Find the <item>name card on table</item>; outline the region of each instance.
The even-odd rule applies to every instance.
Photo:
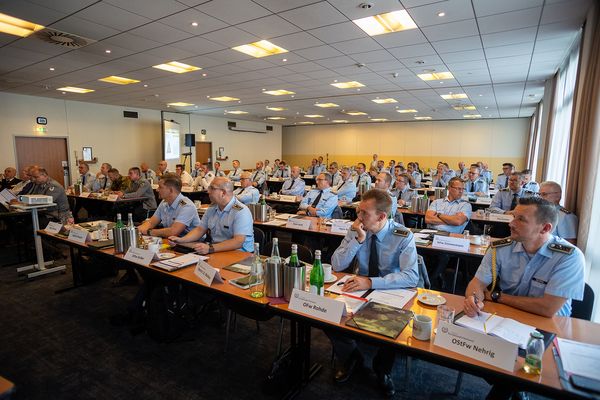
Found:
[[[48,233],[53,234],[58,234],[60,231],[63,225],[57,222],[54,222],[50,221],[44,230]]]
[[[280,195],[279,198],[280,201],[291,202],[296,202],[296,196],[292,195]]]
[[[457,237],[434,235],[433,243],[432,244],[432,248],[444,249],[447,250],[463,252],[469,252],[470,240],[468,239]]]
[[[90,196],[91,193],[89,192],[81,192],[79,196],[80,197],[86,198]]]
[[[491,221],[504,222],[510,222],[513,220],[514,216],[510,214],[491,213],[489,216],[489,220]]]
[[[152,184],[151,186],[153,190],[157,190],[159,186],[158,184]]]
[[[118,200],[118,195],[116,194],[109,194],[107,198],[108,201],[110,201],[114,202]]]
[[[478,197],[475,202],[477,204],[490,205],[492,201],[492,198],[490,197]]]
[[[314,175],[310,175],[306,174],[302,177],[305,179],[313,179],[315,176]]]
[[[311,225],[311,220],[309,219],[308,219],[291,218],[287,220],[286,227],[289,228],[304,230],[309,230]]]
[[[345,303],[334,299],[303,291],[298,289],[294,289],[289,304],[289,309],[309,316],[321,319],[334,323],[339,323],[345,310]]]
[[[348,229],[350,229],[351,225],[352,225],[352,221],[340,220],[335,219],[337,220],[332,220],[331,231],[333,233],[347,233]]]
[[[155,252],[151,250],[130,247],[124,257],[124,259],[129,261],[135,263],[147,266],[152,262]]]
[[[204,261],[200,259],[198,262],[194,271],[194,274],[200,278],[203,282],[209,286],[211,286],[212,282],[216,279],[217,282],[224,283],[219,273],[219,270],[211,266]]]
[[[181,191],[181,192],[188,193],[189,193],[194,191],[192,186],[182,186]]]
[[[434,345],[441,347],[446,349],[511,372],[513,372],[518,353],[518,345],[514,344],[502,339],[442,321],[440,321],[434,341]]]
[[[71,241],[82,244],[84,244],[89,234],[90,233],[86,230],[78,229],[74,228],[69,231],[68,240]]]

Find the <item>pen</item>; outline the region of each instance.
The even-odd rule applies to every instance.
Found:
[[[477,297],[475,292],[473,292],[474,302],[477,307],[476,309],[477,315],[480,315],[478,304],[479,301]]]

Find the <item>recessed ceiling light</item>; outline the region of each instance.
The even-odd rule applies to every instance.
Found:
[[[476,110],[476,107],[473,105],[455,105],[451,107],[453,108],[453,109],[458,111],[469,110],[469,111]]]
[[[229,114],[233,114],[238,115],[248,114],[248,112],[240,110],[233,110],[227,111],[226,109],[225,113]]]
[[[22,37],[26,37],[39,30],[44,29],[44,26],[40,25],[4,14],[0,13],[0,32],[18,36]]]
[[[483,108],[487,109],[490,107],[486,106]]]
[[[49,70],[51,71],[55,71],[55,68],[54,67],[50,67]]]
[[[371,118],[370,121],[377,122],[384,122],[389,120],[385,118],[384,118]]]
[[[352,21],[369,35],[372,36],[418,28],[416,24],[405,10],[392,11],[393,12],[376,15],[355,20]]]
[[[464,118],[474,119],[477,118],[481,118],[481,115],[477,114],[469,114],[467,115],[463,115]]]
[[[141,82],[138,80],[132,79],[116,76],[110,76],[103,78],[99,79],[99,82],[100,81],[121,85],[125,85],[130,84],[137,83]]]
[[[324,115],[312,114],[307,114],[309,115],[304,115],[305,117],[312,118],[322,118],[323,116]]]
[[[300,121],[302,122],[298,122],[298,124],[302,124],[307,125],[314,124],[314,122],[310,121]]]
[[[78,93],[82,94],[85,93],[94,92],[94,90],[90,89],[89,89],[74,87],[66,86],[68,87],[62,87],[55,90],[61,90],[59,91]]]
[[[332,83],[331,85],[340,89],[355,88],[363,87],[366,86],[361,83],[356,81],[351,81],[347,82],[342,82]]]
[[[414,119],[417,120],[430,120],[433,118],[430,116],[415,116]]]
[[[360,111],[346,111],[343,113],[354,116],[367,115],[367,113]]]
[[[469,97],[464,93],[448,93],[450,94],[442,95],[441,96],[442,98],[446,100],[465,99]]]
[[[262,40],[260,41],[244,45],[233,47],[232,49],[246,54],[258,58],[277,54],[286,53],[289,51],[276,45],[266,40]]]
[[[287,108],[281,107],[274,107],[266,106],[266,109],[273,111],[282,111],[287,110]]]
[[[334,103],[315,103],[314,105],[318,107],[324,108],[328,108],[339,107],[339,105]]]
[[[289,61],[285,58],[281,61],[285,62]]]
[[[143,87],[147,88],[148,86],[148,84],[144,84]]]
[[[425,81],[437,80],[448,79],[453,79],[454,77],[452,73],[450,72],[439,72],[435,73],[431,73],[417,74],[417,76],[421,79]]]
[[[203,69],[202,68],[193,66],[186,64],[174,61],[166,63],[153,66],[155,68],[175,73],[185,73],[194,71]]]
[[[205,77],[207,76],[207,73],[202,73],[202,76]]]
[[[272,90],[264,91],[261,93],[268,94],[277,96],[284,95],[291,95],[295,94],[295,92],[282,89],[278,89],[280,90]]]
[[[195,105],[193,103],[179,102],[175,102],[171,103],[167,103],[168,106],[183,107],[191,106]]]
[[[106,49],[105,52],[105,53],[110,54],[111,52],[111,50],[110,49]]]
[[[436,15],[438,15],[438,17],[444,17],[446,15],[445,12],[440,12]]]
[[[414,109],[398,109],[400,110],[395,110],[399,113],[417,113],[418,111]]]
[[[270,116],[272,117],[268,117],[265,119],[272,120],[284,120],[287,118],[283,117],[275,116]]]
[[[192,21],[191,26],[196,27],[199,25],[198,22],[193,22]]]
[[[233,101],[237,101],[240,99],[238,98],[226,96],[221,96],[219,97],[207,97],[211,100],[225,102]]]
[[[336,120],[332,120],[331,122],[336,123],[347,123],[350,121],[341,119],[338,120],[337,118]]]
[[[481,97],[484,95],[480,94],[477,96]]]
[[[378,104],[382,104],[397,103],[397,102],[395,99],[391,98],[386,98],[384,99],[372,99],[372,101]]]

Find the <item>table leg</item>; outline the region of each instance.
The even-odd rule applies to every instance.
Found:
[[[457,259],[454,276],[452,289],[452,293],[455,294],[457,279],[458,274],[460,265],[460,257],[457,257]]]

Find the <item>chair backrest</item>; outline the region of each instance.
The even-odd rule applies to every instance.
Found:
[[[259,243],[260,249],[264,249],[265,243],[265,233],[260,228],[254,227],[253,226],[254,237],[254,241],[255,243]]]
[[[332,213],[332,218],[339,219],[343,218],[343,212],[340,206],[338,204],[338,207],[337,205]]]
[[[402,213],[402,212],[397,211],[394,216],[394,220],[395,222],[400,224],[405,225],[404,221],[404,217]]]
[[[421,288],[430,289],[431,286],[427,270],[424,259],[421,255],[417,255],[418,260],[417,258],[419,276],[419,280],[417,286],[417,287]]]
[[[576,318],[587,320],[591,320],[594,302],[595,295],[592,288],[586,283],[585,285],[583,298],[581,301],[577,300],[572,300],[572,308],[571,317]]]
[[[301,244],[297,244],[298,250],[298,256],[299,260],[308,263],[312,264],[313,258],[312,251],[307,247]],[[292,243],[287,241],[279,241],[278,245],[281,258],[288,258],[291,254],[291,247]],[[270,256],[272,249],[272,242],[266,244],[264,249],[265,249],[264,255]]]

